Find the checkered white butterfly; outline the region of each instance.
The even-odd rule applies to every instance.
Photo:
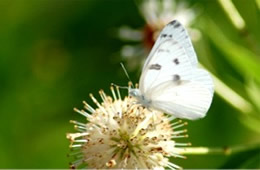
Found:
[[[213,82],[211,77],[208,72],[202,69],[198,68],[198,60],[190,39],[186,30],[178,21],[174,20],[165,26],[161,32],[144,64],[139,82],[139,88],[129,88],[129,95],[135,97],[139,103],[148,108],[152,108],[174,116],[178,118],[183,118],[193,120],[204,117],[206,114],[211,104],[214,91]]]

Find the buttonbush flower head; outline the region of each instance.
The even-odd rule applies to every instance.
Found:
[[[175,139],[187,137],[185,129],[178,129],[188,124],[179,120],[171,121],[175,118],[167,116],[160,112],[154,110],[150,110],[136,103],[135,99],[129,96],[122,98],[118,88],[111,87],[112,94],[113,98],[105,94],[102,90],[99,93],[103,103],[99,103],[91,93],[90,96],[93,101],[97,106],[97,108],[93,108],[87,103],[83,101],[85,110],[73,109],[87,118],[87,123],[82,123],[75,121],[71,121],[78,132],[67,134],[67,138],[71,141],[70,147],[72,151],[69,155],[75,158],[71,164],[71,168],[82,168],[86,167],[91,168],[105,169],[109,168],[124,169],[152,169],[161,168],[179,169],[181,167],[169,161],[169,157],[173,157],[186,158],[179,154],[180,149],[190,145],[190,143],[178,143]]]

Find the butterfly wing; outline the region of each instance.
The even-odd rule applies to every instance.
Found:
[[[197,68],[193,70],[193,75],[191,80],[196,82],[200,82],[200,84],[201,84],[205,87],[213,94],[214,92],[214,86],[212,78],[209,73],[205,70],[203,69]]]
[[[213,86],[213,82],[208,72],[197,68],[198,61],[190,40],[186,31],[178,21],[171,21],[162,31],[144,65],[143,70],[139,83],[139,89],[142,95],[145,96],[146,100],[152,101],[151,106],[157,109],[176,116],[182,118],[194,119],[204,117],[211,103],[214,91]]]
[[[156,41],[143,67],[143,71],[147,66],[147,65],[153,57],[155,52],[162,43],[163,42],[166,40],[170,40],[172,39],[179,43],[184,49],[192,65],[196,67],[198,64],[198,62],[197,57],[195,52],[190,38],[186,30],[181,24],[179,21],[175,20],[173,20],[173,21],[166,25],[161,32]]]
[[[141,93],[146,94],[149,89],[153,89],[156,86],[164,82],[172,80],[173,82],[177,83],[181,80],[191,80],[192,78],[192,70],[193,68],[188,56],[187,55],[184,48],[183,48],[179,43],[172,39],[167,39],[159,45],[157,49],[155,50],[153,55],[145,68],[142,73],[139,84]]]
[[[179,83],[181,84],[175,85],[172,81],[168,81],[163,83],[158,86],[153,88],[147,95],[152,99],[151,107],[166,113],[171,114],[179,118],[183,118],[193,120],[200,118],[203,118],[206,114],[210,106],[212,101],[213,93],[200,83],[195,81],[183,81]]]

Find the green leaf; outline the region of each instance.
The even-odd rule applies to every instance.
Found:
[[[260,127],[259,129],[260,120],[260,116],[256,114],[252,113],[253,114],[248,114],[240,117],[239,119],[241,122],[243,124],[250,129],[258,133],[260,133]]]
[[[246,48],[233,42],[226,37],[221,30],[218,25],[214,23],[215,22],[208,18],[207,23],[207,30],[203,32],[205,32],[211,41],[219,50],[223,52],[224,55],[234,67],[235,68],[245,77],[249,76],[254,78],[260,82],[260,71],[259,66],[260,62],[257,56],[252,52]]]
[[[243,164],[240,168],[247,169],[257,169],[255,168],[260,169],[260,154],[256,154],[255,156],[248,160],[244,163]]]
[[[246,89],[249,96],[252,101],[259,111],[260,111],[260,87],[259,83],[256,82],[252,80],[248,80]]]
[[[220,168],[221,169],[226,169],[243,168],[258,168],[260,167],[259,163],[260,157],[260,146],[258,145],[257,147],[243,152],[238,153],[230,157]],[[258,165],[257,163],[258,161]]]

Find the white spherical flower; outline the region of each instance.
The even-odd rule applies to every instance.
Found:
[[[185,137],[187,137],[186,132],[188,130],[177,130],[186,124],[179,120],[172,123],[170,122],[175,118],[167,116],[160,112],[148,109],[136,103],[135,99],[128,96],[122,99],[118,88],[115,89],[111,87],[113,98],[106,95],[101,89],[100,94],[103,101],[101,104],[90,93],[90,96],[94,102],[98,107],[95,109],[85,102],[83,102],[84,106],[87,111],[75,109],[75,111],[85,116],[87,120],[87,123],[82,123],[75,121],[70,121],[75,124],[75,127],[78,132],[67,134],[67,138],[72,142],[70,146],[73,150],[69,155],[75,157],[75,161],[71,162],[71,168],[77,168],[84,167],[103,169],[107,168],[128,169],[153,169],[162,168],[179,169],[181,167],[170,162],[168,158],[172,156],[175,157],[186,158],[178,153],[182,148],[191,144],[189,143],[177,143],[174,139]]]

